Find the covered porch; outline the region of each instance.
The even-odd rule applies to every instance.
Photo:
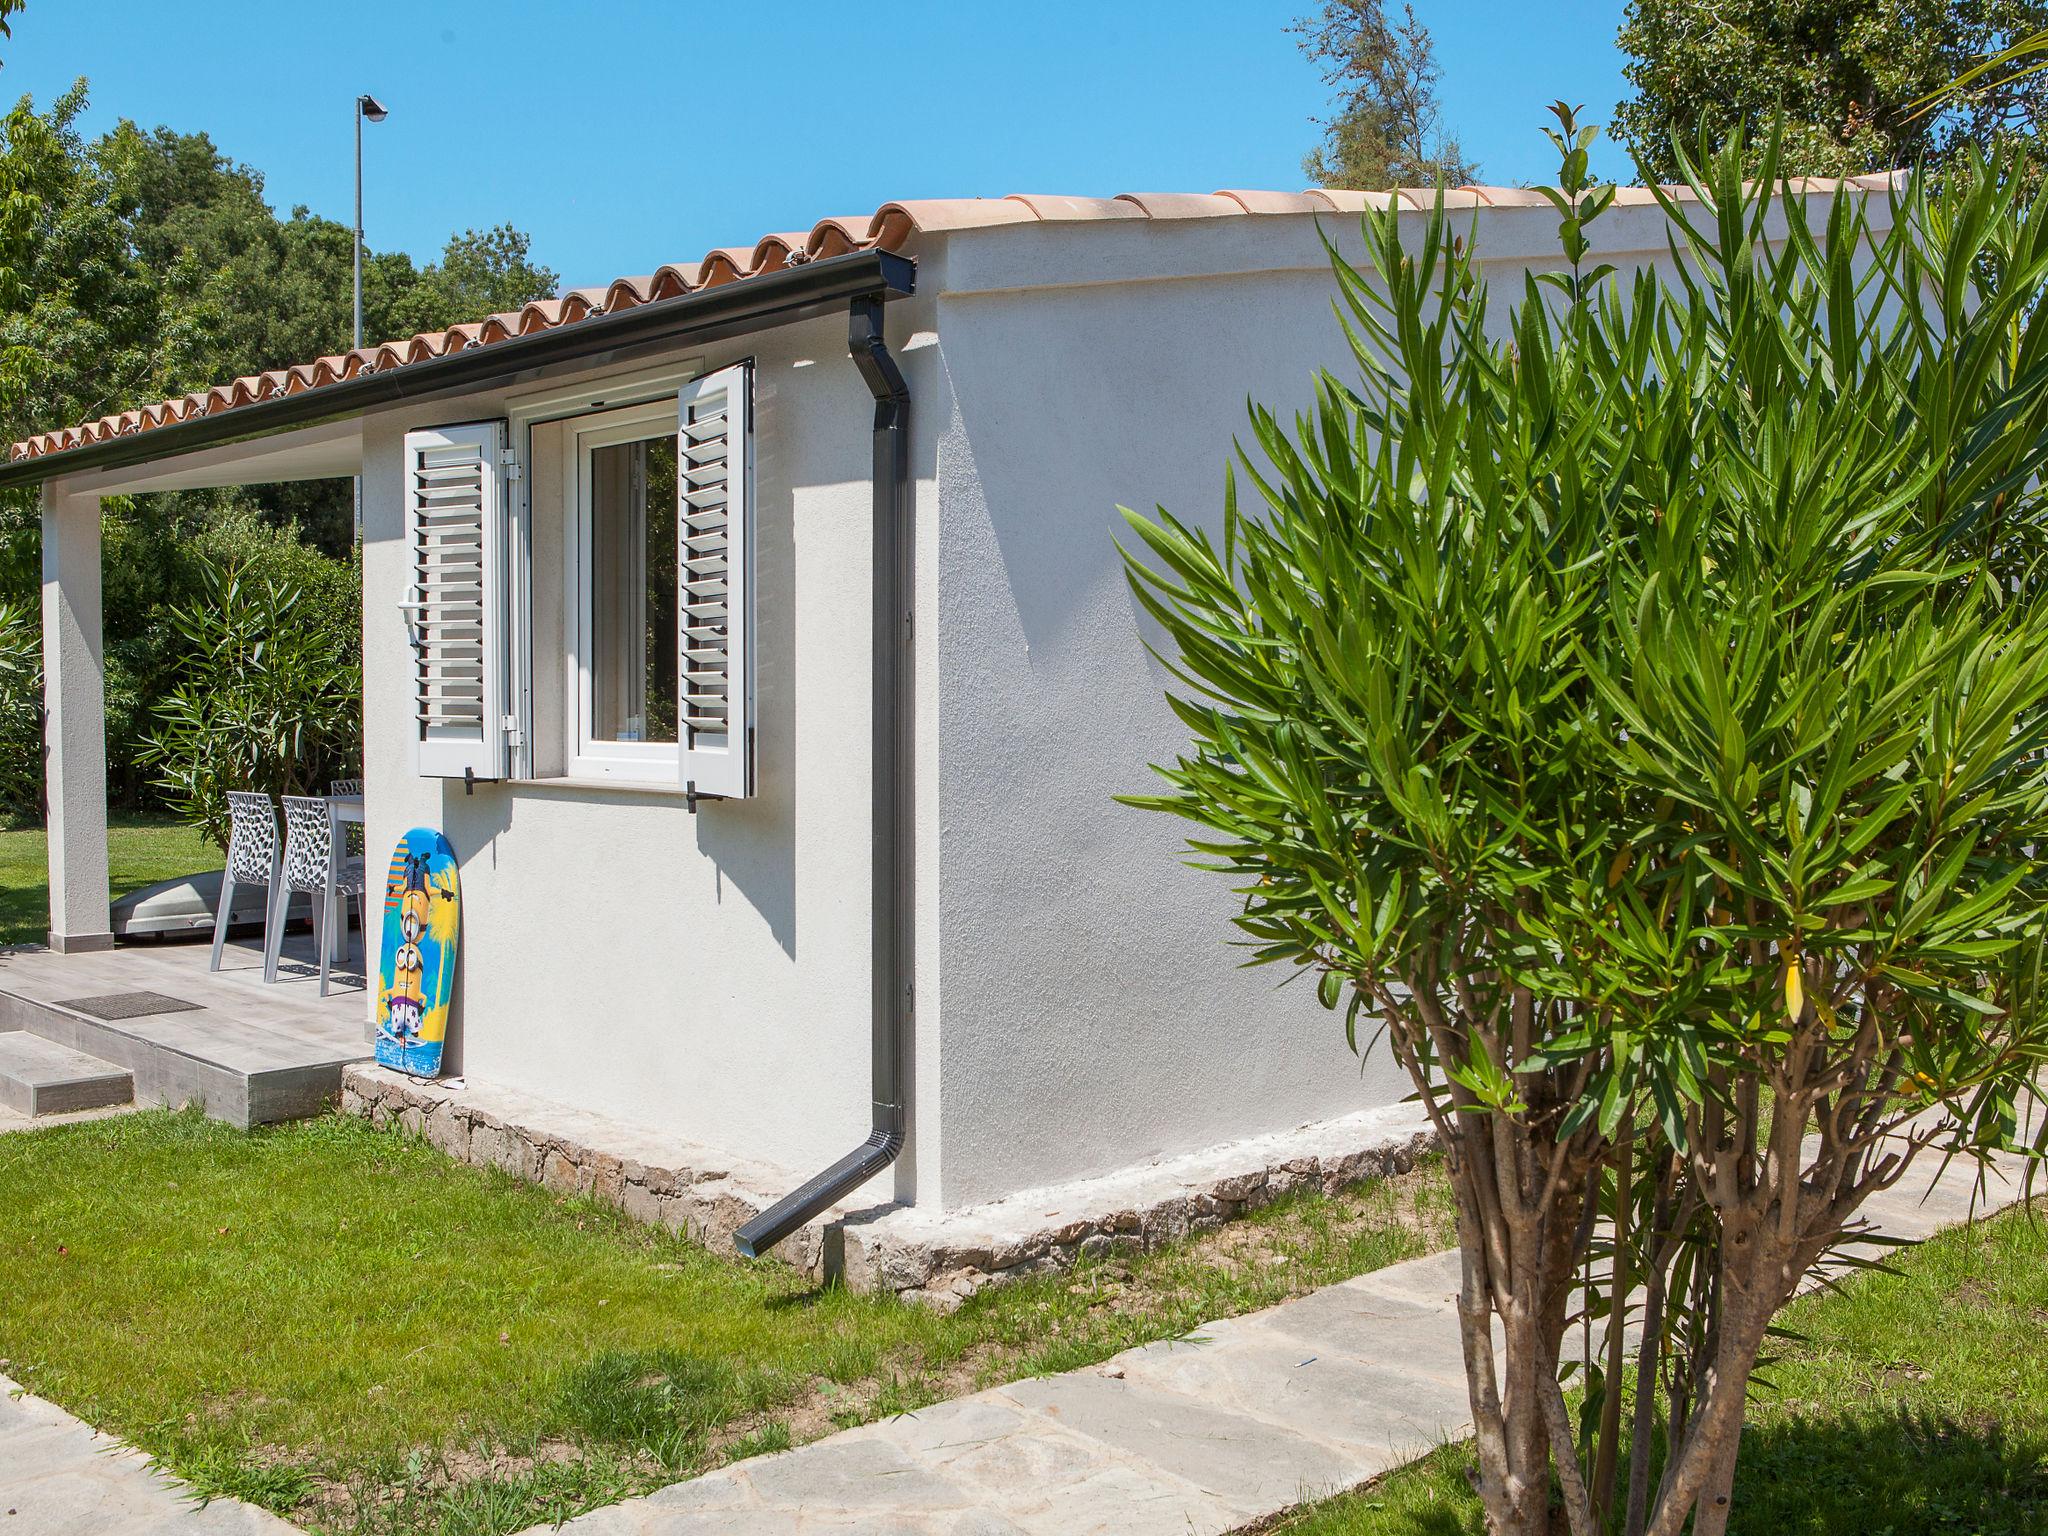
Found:
[[[102,500],[145,492],[260,485],[354,476],[361,466],[360,422],[352,419],[313,425],[259,439],[174,451],[164,457],[38,477],[39,461],[17,459],[0,470],[0,484],[41,480],[42,597],[49,904],[48,946],[59,955],[107,952],[113,945],[107,838],[108,808],[105,664],[102,598]]]
[[[105,657],[102,602],[102,503],[108,496],[349,477],[361,467],[359,423],[322,422],[259,438],[195,447],[165,439],[166,452],[148,459],[135,454],[145,443],[127,439],[128,454],[68,471],[17,458],[0,472],[12,484],[40,481],[49,948],[0,952],[0,1115],[39,1117],[122,1104],[201,1104],[209,1115],[244,1127],[312,1114],[338,1094],[343,1066],[370,1056],[364,939],[357,939],[328,996],[320,996],[315,938],[305,932],[286,934],[276,982],[265,984],[261,939],[249,934],[230,940],[219,972],[209,971],[209,942],[114,942],[110,893]]]

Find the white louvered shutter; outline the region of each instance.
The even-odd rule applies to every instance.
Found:
[[[752,794],[752,502],[751,365],[742,363],[705,376],[685,387],[678,396],[680,433],[678,603],[681,655],[682,779],[696,794],[738,799]]]
[[[491,422],[408,432],[405,438],[405,518],[410,590],[405,604],[413,646],[414,723],[420,776],[501,778],[505,751],[503,580],[505,427]]]

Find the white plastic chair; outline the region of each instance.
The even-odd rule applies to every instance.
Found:
[[[271,928],[266,936],[266,981],[275,981],[286,907],[294,890],[311,894],[313,923],[319,955],[319,993],[326,997],[338,913],[343,938],[346,943],[348,898],[354,896],[367,932],[365,860],[332,848],[332,826],[327,797],[283,797],[286,837],[281,876],[273,888]],[[326,902],[331,864],[335,904]]]
[[[365,855],[366,850],[365,826],[359,822],[344,823],[345,854],[352,857]],[[328,792],[331,798],[360,798],[363,794],[363,780],[359,778],[330,780]]]
[[[265,928],[266,979],[271,979],[272,971],[268,958],[271,946],[273,896],[278,885],[279,863],[277,812],[269,796],[263,792],[228,792],[230,815],[230,838],[221,885],[209,971],[219,971],[231,915],[237,885],[262,885],[266,887]]]

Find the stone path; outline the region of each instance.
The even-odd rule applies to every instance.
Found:
[[[201,1506],[184,1486],[157,1469],[144,1454],[101,1435],[54,1405],[29,1394],[8,1378],[0,1375],[0,1536],[298,1536],[296,1527],[252,1505],[224,1498]]]
[[[1455,1311],[1457,1255],[1446,1253],[1381,1269],[1250,1316],[1212,1323],[1186,1339],[1141,1347],[1087,1370],[1013,1384],[839,1434],[790,1451],[742,1462],[569,1522],[569,1536],[1022,1536],[1210,1536],[1307,1500],[1356,1485],[1465,1435],[1469,1424]],[[1900,1186],[1868,1203],[1865,1215],[1886,1235],[1920,1239],[1971,1214],[1973,1170],[1928,1159]],[[1980,1214],[2018,1198],[2018,1160],[1997,1170],[1975,1205]]]

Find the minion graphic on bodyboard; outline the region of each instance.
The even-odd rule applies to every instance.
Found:
[[[414,828],[402,838],[395,849],[387,877],[377,999],[375,1057],[378,1063],[422,1078],[439,1075],[454,980],[460,929],[460,905],[455,854],[445,837],[434,829]]]

